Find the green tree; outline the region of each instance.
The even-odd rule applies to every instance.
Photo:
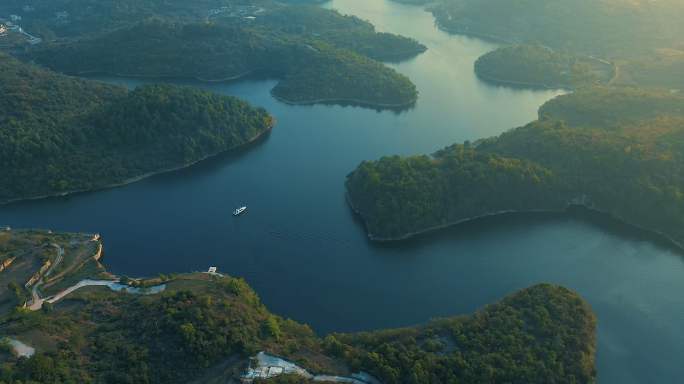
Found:
[[[52,312],[53,308],[53,304],[47,301],[43,301],[42,306],[41,304],[41,309],[45,314],[49,314]]]

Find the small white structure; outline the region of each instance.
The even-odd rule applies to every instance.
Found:
[[[217,267],[210,267],[207,272],[202,272],[204,273],[216,276],[223,278],[224,276],[224,275],[217,272]]]
[[[10,21],[17,21],[21,20],[21,16],[15,15],[11,15],[10,17]]]
[[[66,19],[70,14],[68,12],[64,11],[60,12],[55,13],[56,17],[59,19]]]
[[[257,18],[253,16],[248,16],[244,18],[250,20],[254,20]]]
[[[18,340],[13,339],[9,338],[3,338],[0,342],[7,343],[11,345],[15,350],[19,356],[24,356],[30,358],[36,352],[35,348],[29,346]]]

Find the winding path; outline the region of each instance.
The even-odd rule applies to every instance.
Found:
[[[29,309],[34,311],[40,309],[44,300],[42,299],[42,295],[38,289],[43,283],[42,276],[34,286],[32,290],[32,304],[28,306]],[[52,245],[58,248],[58,254],[53,265],[46,272],[43,276],[48,276],[53,270],[61,261],[63,257],[63,248],[59,244],[53,243]]]
[[[80,288],[88,286],[105,286],[113,290],[118,291],[125,290],[130,293],[137,294],[156,294],[164,291],[166,287],[166,284],[164,284],[148,288],[148,290],[144,291],[140,288],[134,288],[119,283],[118,280],[98,280],[84,279],[76,284],[56,294],[45,299],[41,299],[30,306],[28,308],[33,311],[41,309],[43,302],[54,303],[60,300],[71,293]]]

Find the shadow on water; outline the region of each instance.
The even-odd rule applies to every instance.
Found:
[[[163,183],[174,184],[181,180],[189,181],[199,179],[218,172],[223,168],[228,165],[241,160],[250,152],[264,145],[270,136],[272,129],[269,129],[257,138],[250,142],[210,157],[191,165],[181,169],[157,174],[144,179],[154,183]],[[61,196],[52,196],[35,200],[22,200],[10,203],[8,205],[30,207],[38,205],[50,206],[55,204],[62,205],[68,204],[73,201],[78,201],[84,196],[98,193],[104,190],[109,190],[117,188],[125,188],[125,185],[121,187],[100,188],[102,189],[71,193]],[[92,230],[92,228],[75,228],[67,231],[77,231],[81,230],[85,231]]]
[[[433,230],[396,241],[372,241],[368,237],[367,241],[373,248],[393,251],[421,249],[432,244],[443,243],[446,238],[458,240],[463,240],[486,236],[486,234],[498,229],[542,226],[551,226],[563,221],[578,220],[591,225],[601,231],[608,232],[616,238],[631,242],[646,242],[651,244],[659,250],[670,252],[684,257],[684,250],[672,242],[664,235],[634,226],[613,217],[609,214],[594,210],[581,205],[572,205],[562,212],[511,212],[478,218],[449,226]],[[349,211],[357,225],[367,236],[366,223],[362,216],[349,205]]]
[[[273,128],[271,128],[252,141],[237,147],[207,158],[181,170],[160,174],[155,176],[155,181],[162,181],[172,183],[177,183],[176,177],[181,177],[187,180],[200,179],[205,178],[209,175],[217,173],[225,167],[241,160],[251,152],[261,147],[266,143],[270,136]]]

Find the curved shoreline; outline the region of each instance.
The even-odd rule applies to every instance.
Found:
[[[276,122],[272,115],[272,121],[266,130],[253,137],[248,141],[230,148],[218,151],[196,160],[179,166],[175,166],[158,171],[150,172],[140,175],[115,183],[89,189],[73,190],[51,194],[31,197],[23,197],[0,201],[0,204],[7,204],[18,201],[29,200],[36,200],[50,197],[63,196],[76,193],[94,191],[98,190],[125,186],[142,180],[149,177],[159,174],[176,171],[190,166],[206,159],[250,143],[255,140],[263,134],[270,131],[270,130]]]
[[[482,74],[478,71],[476,67],[474,67],[474,71],[476,75],[487,80],[495,82],[513,84],[524,85],[528,85],[540,87],[544,87],[547,89],[562,89],[567,90],[573,92],[577,90],[569,85],[555,85],[551,86],[541,83],[516,82],[516,81],[505,80],[493,78]]]
[[[428,49],[427,47],[423,47],[425,48],[413,50],[401,52],[393,53],[370,57],[372,59],[378,61],[378,59],[391,57],[394,56],[404,55],[408,54],[417,53],[422,53],[427,51]]]
[[[362,100],[354,99],[335,98],[323,99],[318,99],[307,101],[291,101],[284,98],[280,96],[274,94],[273,90],[272,88],[269,92],[272,97],[281,102],[286,103],[292,105],[309,105],[324,102],[344,102],[357,103],[365,106],[380,107],[401,107],[408,106],[414,103],[418,100],[419,96],[418,95],[409,101],[405,103],[397,104],[390,104],[370,102]]]
[[[489,35],[482,33],[449,29],[451,28],[444,27],[436,20],[435,22],[440,30],[447,32],[458,34],[470,35],[481,36],[508,44],[516,44],[515,42],[509,41],[502,38]],[[434,18],[434,13],[433,16]]]
[[[585,198],[568,200],[564,208],[557,210],[542,209],[518,210],[506,210],[490,213],[475,216],[442,225],[435,226],[421,230],[404,234],[400,236],[387,238],[374,237],[368,230],[368,223],[365,217],[358,211],[349,198],[348,192],[346,192],[347,201],[355,212],[359,214],[364,220],[366,224],[366,231],[370,240],[375,241],[386,242],[402,240],[427,232],[451,226],[475,219],[507,213],[549,212],[557,213],[566,211],[572,205],[580,205],[595,211],[610,215],[610,217],[631,226],[663,236],[679,248],[684,250],[684,239],[681,243],[668,235],[657,230],[641,226],[637,224],[628,222],[622,218],[614,215],[613,213],[596,208],[594,204],[588,204]]]
[[[261,70],[270,70],[285,74],[284,72],[274,68],[257,68],[237,76],[220,79],[205,79],[194,76],[162,75],[157,76],[137,75],[124,74],[103,70],[80,71],[74,72],[65,71],[60,73],[67,75],[69,73],[79,74],[98,73],[103,73],[116,76],[125,77],[156,78],[166,78],[193,79],[204,82],[225,82],[239,79],[248,75],[253,72]],[[286,99],[280,96],[275,95],[272,88],[268,93],[278,101],[292,105],[304,105],[325,102],[349,102],[358,103],[366,106],[381,107],[401,107],[410,105],[416,102],[418,98],[417,94],[411,101],[405,103],[395,104],[379,103],[353,99],[337,98],[326,98],[307,101],[295,101]],[[414,53],[409,51],[396,54]],[[428,49],[426,49],[417,52],[423,52]],[[386,56],[396,55],[391,54]]]

